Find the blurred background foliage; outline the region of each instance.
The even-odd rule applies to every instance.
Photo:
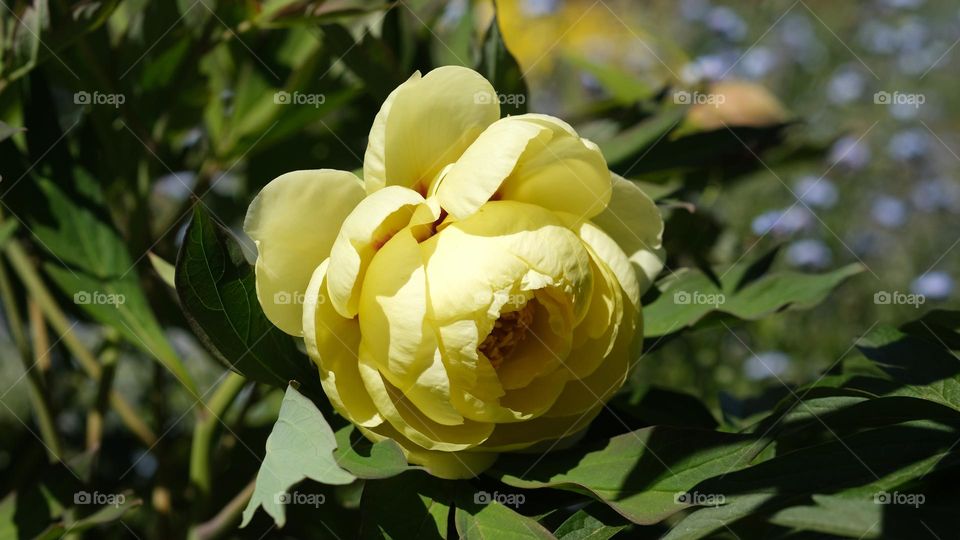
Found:
[[[123,514],[123,526],[97,529],[101,537],[179,537],[191,523],[217,528],[217,511],[248,491],[282,397],[281,390],[229,376],[196,339],[179,308],[169,275],[195,204],[237,233],[249,200],[266,182],[287,171],[305,168],[360,169],[369,126],[388,92],[415,71],[452,63],[477,68],[505,95],[525,95],[530,100],[503,104],[504,115],[532,111],[560,115],[601,146],[614,170],[645,185],[667,215],[668,273],[690,267],[719,282],[732,266],[818,273],[856,263],[865,270],[817,307],[776,313],[759,310],[751,323],[711,316],[679,339],[652,335],[630,391],[641,394],[652,384],[698,398],[729,429],[789,391],[851,354],[852,340],[882,323],[902,323],[924,310],[957,301],[960,214],[958,105],[953,88],[960,12],[952,2],[932,0],[820,1],[745,3],[710,1],[521,0],[496,3],[482,1],[224,0],[0,0],[0,238],[6,258],[0,284],[5,284],[0,369],[0,490],[33,502],[31,513],[5,497],[0,518],[15,518],[21,530],[61,535],[50,520],[73,524],[75,533],[98,522],[83,522],[50,493],[75,493],[78,481],[150,509]],[[285,535],[351,537],[359,498],[354,489],[318,487],[342,504],[295,510]],[[217,441],[208,479],[194,477],[197,439]],[[678,100],[678,89],[726,96],[722,110]],[[876,104],[875,92],[921,93],[923,106]],[[76,302],[76,290],[124,295],[122,307]],[[924,306],[877,304],[876,293],[925,294]],[[262,514],[241,535],[278,534]],[[278,93],[323,96],[309,105],[284,104]],[[502,41],[519,63],[519,71],[504,69]],[[212,421],[204,408],[214,408],[225,424]],[[68,464],[48,467],[50,455]]]

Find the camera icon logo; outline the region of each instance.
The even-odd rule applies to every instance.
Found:
[[[91,294],[86,291],[80,291],[74,294],[74,303],[80,305],[86,305],[91,303]]]
[[[274,500],[276,504],[286,505],[292,502],[292,498],[289,492],[285,492],[275,494]]]
[[[690,92],[683,90],[679,90],[681,91],[676,91],[673,95],[673,100],[675,104],[682,105],[692,104],[692,96]]]
[[[891,304],[892,299],[892,295],[887,291],[879,291],[874,294],[874,303],[878,305],[887,305]]]
[[[79,91],[74,94],[74,103],[78,105],[87,105],[91,103],[91,94],[86,91]]]
[[[474,104],[489,104],[494,102],[495,97],[488,92],[480,91],[474,93]]]
[[[293,298],[291,293],[286,291],[281,291],[276,293],[275,292],[273,299],[275,304],[280,305],[291,305]]]
[[[282,90],[274,93],[273,99],[274,103],[278,105],[283,105],[291,103],[291,93]]]
[[[886,91],[879,91],[874,94],[873,99],[875,104],[886,105],[891,103],[891,94]]]
[[[676,291],[674,294],[674,303],[680,305],[690,305],[692,298],[690,293],[686,291]]]
[[[479,491],[474,494],[474,504],[488,504],[492,502],[492,496],[487,492],[483,491]]]
[[[81,491],[74,494],[74,504],[79,505],[85,505],[91,503],[91,494],[85,491]]]

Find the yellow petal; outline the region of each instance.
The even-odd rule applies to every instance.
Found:
[[[496,315],[495,300],[501,296],[558,286],[571,306],[574,322],[579,322],[588,307],[592,281],[589,255],[577,235],[568,229],[556,214],[538,206],[512,201],[492,201],[465,220],[452,222],[437,234],[421,244],[427,263],[427,273],[433,317],[441,326],[456,321]]]
[[[665,253],[662,247],[663,221],[659,211],[653,201],[635,184],[613,173],[613,195],[609,204],[604,212],[592,218],[593,222],[615,241],[626,255],[636,271],[640,294],[647,290],[664,266]],[[618,267],[610,266],[620,277],[622,273]]]
[[[611,197],[611,178],[605,161],[598,147],[589,140],[580,138],[568,124],[547,115],[527,114],[504,118],[491,125],[463,154],[444,176],[436,192],[442,206],[457,219],[465,219],[491,198],[532,203],[552,210],[570,213],[581,219],[592,217],[604,209]]]
[[[565,369],[569,370],[572,378],[583,378],[592,374],[610,353],[619,332],[624,309],[637,310],[637,305],[628,303],[626,308],[620,283],[605,263],[597,258],[594,262],[594,288],[589,311],[583,321],[575,328],[573,336],[573,347],[564,364]],[[626,268],[635,286],[632,268],[626,263]],[[626,261],[626,257],[621,254],[621,258]]]
[[[358,350],[360,342],[360,330],[358,320],[342,317],[334,310],[325,296],[327,281],[325,280],[329,262],[328,258],[315,271],[306,292],[304,304],[304,339],[307,353],[318,366],[324,391],[338,412],[353,423],[372,428],[383,423],[383,419],[366,391],[358,369]]]
[[[377,251],[398,231],[408,225],[417,206],[425,200],[415,191],[398,186],[389,186],[363,199],[344,221],[330,254],[331,261],[327,279],[330,301],[338,313],[345,317],[354,317],[358,310],[360,287],[367,268]]]
[[[432,421],[401,392],[386,380],[361,344],[359,366],[362,379],[368,392],[379,410],[391,425],[406,438],[425,449],[451,452],[470,448],[484,442],[493,429],[493,424],[483,423],[466,420],[460,425],[445,425]]]
[[[267,317],[282,330],[292,335],[302,335],[302,300],[312,273],[323,260],[327,258],[343,221],[363,197],[364,191],[358,178],[349,172],[323,169],[290,172],[277,178],[265,186],[249,206],[243,228],[257,245],[256,281],[258,298]]]
[[[571,379],[566,385],[551,409],[543,416],[550,417],[560,417],[580,414],[584,411],[604,405],[622,386],[626,380],[633,360],[629,351],[634,331],[632,326],[629,330],[621,333],[613,350],[590,375],[582,379]]]
[[[425,275],[418,242],[410,229],[403,229],[387,242],[372,260],[368,268],[360,296],[359,315],[361,334],[361,350],[382,375],[421,413],[432,422],[453,427],[464,422],[463,416],[453,407],[450,397],[450,383],[441,355],[435,332],[428,319]]]
[[[364,176],[367,192],[371,193],[388,185],[402,185],[426,194],[430,184],[445,166],[455,161],[480,133],[500,117],[499,104],[493,87],[478,73],[467,68],[456,66],[445,66],[433,70],[422,78],[418,72],[391,93],[380,110],[371,129],[364,159]]]

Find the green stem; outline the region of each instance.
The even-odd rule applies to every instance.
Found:
[[[17,347],[25,370],[28,383],[29,398],[33,407],[42,438],[50,461],[57,462],[61,460],[62,448],[55,426],[50,406],[47,399],[43,380],[38,371],[34,369],[34,355],[37,363],[47,352],[47,345],[42,343],[34,343],[35,354],[31,356],[31,348],[26,336],[11,285],[4,265],[0,262],[0,294],[3,298],[8,325]]]
[[[88,450],[98,449],[101,444],[106,413],[110,403],[110,395],[112,388],[117,361],[119,357],[119,350],[114,343],[110,343],[100,356],[100,361],[102,368],[95,404],[88,414],[87,421],[87,434],[86,445]]]
[[[210,464],[213,451],[214,440],[221,422],[220,418],[224,415],[247,381],[244,377],[231,371],[227,377],[217,388],[211,398],[205,406],[206,408],[198,418],[194,430],[191,450],[190,469],[190,483],[197,491],[197,500],[201,502],[199,508],[202,513],[202,503],[209,495],[212,482],[212,477]]]
[[[12,267],[32,298],[37,302],[51,327],[60,335],[61,340],[83,369],[92,379],[99,381],[102,375],[102,369],[92,353],[88,350],[72,331],[72,326],[40,278],[21,245],[16,239],[10,238],[4,246],[4,251]],[[110,394],[110,403],[126,426],[148,446],[152,446],[156,441],[157,437],[127,401],[114,389]]]
[[[211,540],[221,537],[239,522],[243,511],[253,494],[256,484],[255,478],[236,495],[213,517],[207,521],[191,528],[188,533],[187,540]]]

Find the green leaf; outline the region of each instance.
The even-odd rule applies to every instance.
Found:
[[[454,482],[441,480],[421,471],[411,471],[386,480],[366,481],[361,502],[362,520],[360,538],[389,538],[402,539],[406,538],[427,540],[447,538],[447,525],[456,487]]]
[[[593,76],[604,90],[616,101],[624,105],[629,105],[644,100],[652,98],[658,90],[635,75],[607,62],[600,63],[594,62],[583,56],[572,54],[566,54],[565,58],[576,67]]]
[[[554,531],[554,535],[561,540],[608,540],[627,527],[629,523],[623,523],[621,517],[613,512],[607,507],[597,503],[593,503],[573,514]]]
[[[527,110],[527,103],[529,96],[527,85],[523,78],[523,74],[516,60],[507,48],[500,30],[498,18],[495,16],[488,29],[483,42],[480,59],[476,68],[493,86],[501,103],[501,116],[524,114]]]
[[[391,477],[413,468],[408,463],[399,444],[391,439],[386,439],[373,444],[362,436],[351,424],[336,432],[337,449],[334,453],[335,458],[340,466],[359,478],[370,479],[379,479]]]
[[[772,498],[772,494],[756,494],[736,497],[728,504],[701,508],[688,515],[668,531],[662,540],[695,540],[709,536],[716,532],[723,532],[728,525],[758,509]]]
[[[659,426],[634,431],[592,444],[531,458],[517,455],[504,455],[495,464],[490,473],[509,485],[522,488],[558,488],[587,494],[603,502],[628,519],[639,524],[656,523],[689,506],[676,498],[713,476],[726,474],[748,465],[762,446],[754,443],[754,437],[726,433]]]
[[[884,507],[873,500],[858,500],[835,496],[813,495],[814,505],[796,506],[779,511],[770,518],[770,522],[784,527],[854,538],[881,538],[884,528],[882,524]]]
[[[16,220],[11,219],[0,223],[0,248],[2,248],[17,229],[19,226],[20,222]]]
[[[477,495],[483,492],[467,493],[467,490],[461,490],[458,494],[455,521],[457,533],[461,539],[472,540],[482,540],[491,538],[502,539],[555,539],[553,535],[535,520],[519,513],[495,500],[485,503],[478,503]]]
[[[11,126],[7,124],[0,120],[0,142],[20,132],[25,131],[25,128]]]
[[[148,258],[153,268],[164,283],[172,288],[176,288],[175,281],[175,267],[170,263],[152,252],[148,252]]]
[[[861,353],[874,362],[883,371],[875,377],[862,377],[843,380],[845,387],[862,389],[878,395],[914,397],[943,405],[960,412],[960,357],[949,348],[941,335],[952,342],[957,340],[947,334],[948,330],[941,326],[936,330],[929,323],[904,325],[904,330],[919,333],[914,335],[886,326],[876,327],[858,341],[857,346]]]
[[[283,527],[286,521],[284,498],[292,486],[307,478],[325,484],[342,485],[351,483],[357,478],[341,468],[334,459],[333,452],[338,446],[333,432],[316,405],[301,394],[292,385],[287,388],[278,419],[266,442],[266,453],[257,476],[255,490],[243,513],[242,528],[249,523],[259,505],[271,516],[279,527]]]
[[[721,277],[719,286],[706,274],[696,269],[682,269],[658,283],[660,296],[650,304],[644,306],[645,336],[650,337],[665,335],[693,325],[710,314],[724,314],[745,320],[756,320],[783,309],[808,309],[823,301],[832,290],[848,278],[861,272],[863,268],[858,264],[852,264],[830,272],[819,274],[808,274],[791,271],[774,272],[755,279],[743,286],[739,286],[747,265],[737,265],[725,272],[716,272]]]
[[[687,111],[687,107],[675,106],[669,107],[649,118],[633,126],[622,131],[613,137],[599,143],[601,150],[611,167],[621,163],[629,165],[641,158],[646,150],[666,136],[678,126],[683,119]]]
[[[83,172],[77,170],[74,191],[69,192],[46,178],[37,182],[48,203],[47,215],[32,214],[33,230],[41,245],[55,257],[43,267],[57,286],[82,309],[103,324],[113,327],[130,342],[158,360],[195,396],[199,395],[189,375],[156,319],[139,283],[135,262],[131,260],[123,240],[104,215],[103,202],[97,183]]]
[[[58,523],[50,526],[41,534],[37,536],[37,540],[53,540],[60,539],[69,534],[78,534],[119,520],[129,511],[142,505],[142,500],[133,497],[131,493],[125,493],[123,501],[113,505],[107,505],[80,519],[66,523]]]
[[[310,388],[317,386],[318,376],[304,355],[298,351],[292,338],[275,327],[264,315],[257,298],[254,271],[247,263],[237,242],[198,204],[195,208],[193,219],[187,230],[176,264],[175,284],[182,308],[190,325],[203,342],[224,365],[253,380],[277,386],[285,386],[289,380],[297,380]]]

